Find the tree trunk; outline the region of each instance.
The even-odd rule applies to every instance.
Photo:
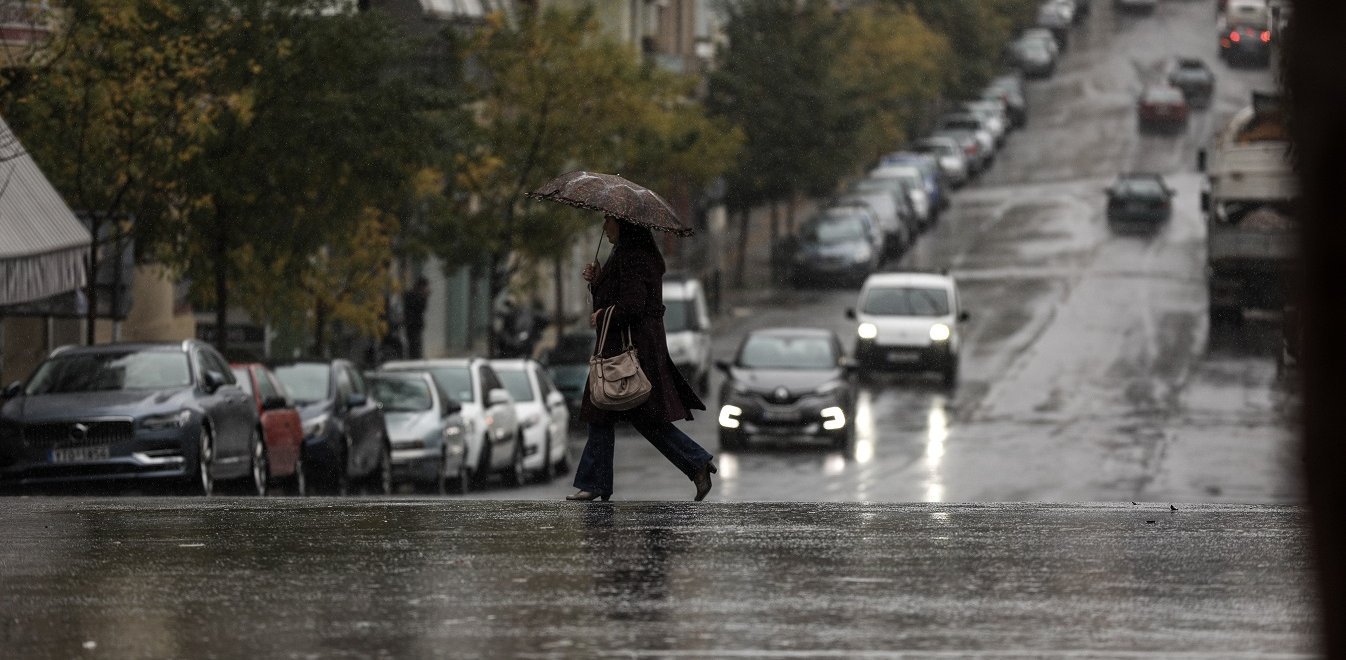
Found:
[[[781,279],[781,270],[784,265],[779,257],[780,231],[780,224],[779,201],[773,198],[770,202],[769,207],[770,225],[768,247],[769,270],[773,284]]]
[[[553,322],[556,336],[558,341],[566,326],[565,319],[564,292],[564,257],[559,256],[554,259],[554,307]]]
[[[315,305],[314,316],[314,340],[312,352],[312,357],[326,357],[326,334],[327,320],[326,307],[324,303],[320,301]]]
[[[212,247],[213,257],[213,272],[215,283],[215,348],[223,355],[227,357],[229,344],[227,328],[228,310],[228,238],[224,215],[217,207],[215,219],[215,234]]]
[[[745,278],[746,256],[748,245],[748,239],[751,218],[749,209],[741,209],[740,214],[739,244],[736,259],[735,272],[734,276],[735,286],[742,287],[745,285]]]
[[[88,266],[86,292],[86,316],[87,322],[85,343],[91,345],[96,343],[96,330],[98,294],[97,287],[97,272],[99,265],[99,242],[98,235],[101,223],[98,219],[97,214],[91,213],[89,217],[89,227],[91,235],[90,251],[88,261]]]

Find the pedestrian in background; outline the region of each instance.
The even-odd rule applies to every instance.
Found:
[[[423,359],[422,338],[425,312],[428,301],[429,289],[428,279],[422,276],[417,278],[412,288],[403,295],[403,316],[408,348],[406,356],[410,359]]]
[[[588,440],[577,467],[574,486],[580,490],[566,498],[570,500],[607,500],[613,491],[615,423],[626,420],[695,484],[695,501],[701,501],[711,489],[711,475],[717,471],[708,452],[671,423],[680,419],[692,420],[691,410],[705,410],[705,406],[674,366],[667,352],[667,340],[663,322],[662,281],[666,264],[648,228],[607,215],[603,227],[605,237],[615,248],[601,270],[595,262],[585,266],[582,275],[589,284],[593,299],[590,327],[598,328],[604,321],[602,315],[612,306],[610,336],[624,338],[604,346],[603,357],[619,354],[628,331],[641,367],[653,386],[651,395],[643,404],[627,411],[604,410],[593,406],[587,384],[582,399],[580,415],[588,424]]]

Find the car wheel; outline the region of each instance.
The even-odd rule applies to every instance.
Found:
[[[291,487],[293,494],[300,497],[304,497],[308,495],[308,490],[306,469],[301,451],[300,455],[296,460],[294,470],[294,474],[291,480]]]
[[[212,496],[214,488],[214,478],[212,472],[213,462],[214,436],[211,427],[207,424],[203,424],[200,431],[198,451],[198,465],[190,487],[191,493],[207,497]]]
[[[543,458],[542,465],[538,474],[538,481],[542,483],[549,483],[556,475],[554,468],[555,466],[551,458],[552,452],[552,437],[549,431],[544,437]]]
[[[523,457],[524,442],[521,434],[516,437],[515,447],[513,451],[510,465],[505,475],[507,480],[511,486],[521,486],[526,482],[527,474],[524,468]]]
[[[252,481],[251,488],[252,494],[261,497],[267,495],[270,473],[269,459],[265,444],[261,433],[254,429],[251,435],[250,444],[250,473]]]
[[[349,437],[345,437],[343,441],[343,452],[337,462],[337,469],[331,480],[331,489],[336,496],[348,496],[351,491],[350,469],[351,441]]]
[[[720,430],[718,438],[719,448],[723,451],[733,451],[741,448],[742,444],[738,433],[730,431]]]

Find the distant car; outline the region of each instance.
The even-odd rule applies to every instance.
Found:
[[[965,130],[972,131],[981,145],[983,151],[986,155],[986,163],[988,167],[996,152],[996,141],[991,132],[987,130],[986,123],[979,115],[968,112],[956,112],[943,115],[937,121],[937,131],[954,130]]]
[[[873,242],[882,259],[901,256],[914,241],[918,230],[913,213],[909,216],[903,213],[904,209],[900,207],[898,198],[888,189],[870,190],[865,191],[853,189],[828,201],[827,206],[861,206],[866,208],[873,214],[875,221],[873,225]]]
[[[665,312],[663,316],[669,357],[686,381],[703,393],[708,391],[710,373],[713,367],[712,354],[712,325],[704,286],[698,278],[677,274],[668,274],[663,278],[662,295]]]
[[[15,382],[4,389],[0,405],[0,485],[16,486],[121,480],[177,481],[196,494],[211,495],[217,480],[245,478],[254,494],[266,493],[265,444],[259,431],[256,404],[240,389],[226,361],[212,346],[198,340],[170,343],[121,343],[91,346],[68,346],[53,350],[25,383]]]
[[[975,101],[966,101],[961,104],[963,110],[977,115],[982,118],[987,129],[995,139],[998,147],[1003,145],[1011,129],[1009,119],[1005,113],[1003,104],[999,101],[973,100]]]
[[[915,141],[912,146],[915,151],[929,154],[935,157],[946,180],[955,188],[960,187],[968,181],[970,175],[968,158],[964,153],[957,140],[948,136],[929,136]]]
[[[1163,178],[1159,174],[1137,173],[1127,173],[1119,176],[1105,191],[1107,199],[1106,216],[1109,223],[1118,227],[1129,228],[1138,226],[1151,229],[1168,221],[1171,216],[1173,190],[1169,188]]]
[[[996,78],[982,90],[982,97],[988,99],[999,99],[1005,104],[1006,112],[1014,128],[1021,128],[1026,125],[1027,117],[1027,103],[1021,80],[1016,76]]]
[[[375,372],[368,375],[370,390],[382,409],[392,448],[393,479],[432,489],[441,494],[466,493],[470,487],[470,477],[466,460],[466,427],[460,413],[461,405],[451,397],[425,372]]]
[[[1019,34],[1018,40],[1039,41],[1050,52],[1053,58],[1059,58],[1063,49],[1062,45],[1058,42],[1052,30],[1044,27],[1031,27],[1023,29]]]
[[[1033,39],[1020,39],[1012,43],[1009,48],[1010,64],[1022,72],[1024,76],[1031,78],[1046,78],[1051,76],[1055,73],[1057,66],[1057,57],[1053,52],[1044,42]]]
[[[884,253],[890,257],[900,256],[914,243],[922,227],[920,218],[912,200],[912,186],[906,179],[863,177],[852,181],[848,184],[846,194],[837,199],[835,203],[844,203],[844,199],[854,196],[865,196],[873,194],[885,194],[892,200],[895,207],[896,219],[886,215],[879,215],[879,225],[885,232]]]
[[[509,485],[520,485],[525,481],[523,437],[513,399],[488,361],[481,357],[395,361],[385,363],[380,370],[385,372],[426,371],[448,395],[459,402],[467,436],[467,464],[473,480],[482,485],[493,474],[500,474]]]
[[[1068,47],[1069,31],[1074,22],[1074,12],[1072,7],[1064,3],[1049,0],[1040,5],[1037,13],[1036,26],[1050,30],[1063,51]]]
[[[1173,60],[1167,79],[1170,85],[1181,90],[1189,106],[1193,108],[1207,108],[1211,103],[1215,82],[1215,75],[1202,59],[1190,57],[1178,57]]]
[[[1189,117],[1189,108],[1181,90],[1167,85],[1148,85],[1143,90],[1137,102],[1137,110],[1139,125],[1142,130],[1157,130],[1180,131],[1186,127]]]
[[[1272,33],[1269,27],[1261,25],[1233,23],[1226,27],[1219,40],[1221,58],[1230,64],[1247,63],[1263,66],[1269,65],[1271,57],[1271,45]]]
[[[548,481],[567,470],[569,465],[567,450],[570,414],[563,396],[555,387],[543,367],[535,360],[492,360],[491,364],[513,398],[524,437],[524,469],[532,473],[541,481]]]
[[[861,287],[857,307],[847,310],[847,317],[857,321],[857,341],[854,355],[862,376],[879,371],[935,371],[941,374],[945,385],[951,387],[956,384],[960,367],[961,325],[969,317],[961,308],[955,280],[944,274],[907,272],[885,272],[871,275]]]
[[[288,395],[283,385],[265,365],[258,363],[231,364],[231,369],[238,384],[253,401],[259,416],[261,433],[265,443],[264,461],[268,469],[268,480],[287,479],[290,490],[299,495],[306,495],[308,490],[302,462],[303,431],[301,419],[295,404]]]
[[[941,212],[951,204],[949,186],[944,177],[937,158],[932,155],[915,151],[897,151],[881,157],[880,166],[913,166],[920,172],[922,188],[931,204],[931,223],[935,222]]]
[[[538,360],[545,366],[551,379],[564,397],[570,412],[572,420],[577,420],[582,397],[589,371],[589,358],[592,356],[596,338],[593,332],[576,332],[563,334],[558,338],[554,346],[543,351]]]
[[[306,482],[334,494],[344,495],[361,482],[381,494],[390,494],[392,489],[391,449],[382,414],[359,370],[347,360],[299,360],[272,364],[272,370],[298,405],[305,436],[303,452]]]
[[[934,225],[938,211],[934,201],[926,190],[925,174],[920,167],[912,164],[897,164],[895,165],[880,165],[869,172],[868,178],[877,179],[896,179],[904,183],[908,188],[908,197],[915,212],[921,230]]]
[[[871,212],[866,208],[855,206],[837,206],[823,209],[803,223],[798,230],[790,266],[790,280],[796,287],[822,283],[845,282],[858,282],[877,269],[882,261],[882,255],[874,240],[874,220]]]
[[[775,328],[751,331],[743,340],[732,362],[721,361],[716,364],[727,375],[722,387],[718,419],[721,450],[744,449],[753,437],[822,440],[834,448],[843,449],[853,440],[855,395],[850,376],[853,363],[847,358],[839,338],[830,330],[807,328]]]
[[[983,148],[974,131],[958,129],[937,130],[930,135],[934,137],[948,137],[957,141],[968,160],[969,174],[974,177],[985,171],[990,166],[991,154]]]
[[[1115,9],[1122,13],[1143,14],[1153,14],[1158,4],[1158,0],[1114,0],[1114,5]]]

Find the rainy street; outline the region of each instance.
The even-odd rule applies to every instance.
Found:
[[[949,394],[933,376],[893,376],[865,386],[857,401],[857,439],[850,454],[797,445],[768,445],[719,454],[720,480],[710,498],[725,501],[792,500],[909,502],[1038,501],[1150,501],[1297,503],[1297,453],[1291,431],[1296,396],[1275,371],[1280,326],[1271,315],[1250,315],[1245,324],[1210,327],[1207,319],[1204,228],[1199,209],[1198,150],[1232,113],[1248,104],[1250,91],[1274,88],[1271,69],[1232,68],[1216,57],[1208,2],[1162,2],[1155,16],[1132,17],[1099,10],[1076,31],[1055,77],[1028,85],[1028,126],[1012,135],[987,176],[955,193],[953,205],[894,269],[950,269],[969,309],[960,386]],[[746,330],[775,326],[818,326],[831,329],[853,348],[856,324],[843,314],[857,303],[855,288],[775,290],[748,298],[717,323],[714,356],[729,360]],[[1185,134],[1144,136],[1137,131],[1134,101],[1143,83],[1160,80],[1166,60],[1181,53],[1203,57],[1216,73],[1216,96],[1211,108],[1195,112]],[[1172,221],[1154,235],[1113,235],[1103,219],[1104,188],[1122,171],[1158,172],[1177,190]],[[666,499],[689,497],[692,487],[637,435],[631,432],[618,437],[615,498]],[[706,397],[709,409],[683,428],[714,452],[718,393]],[[480,493],[476,497],[557,499],[571,490],[566,479],[548,486]],[[583,445],[582,430],[571,435],[573,456]]]

